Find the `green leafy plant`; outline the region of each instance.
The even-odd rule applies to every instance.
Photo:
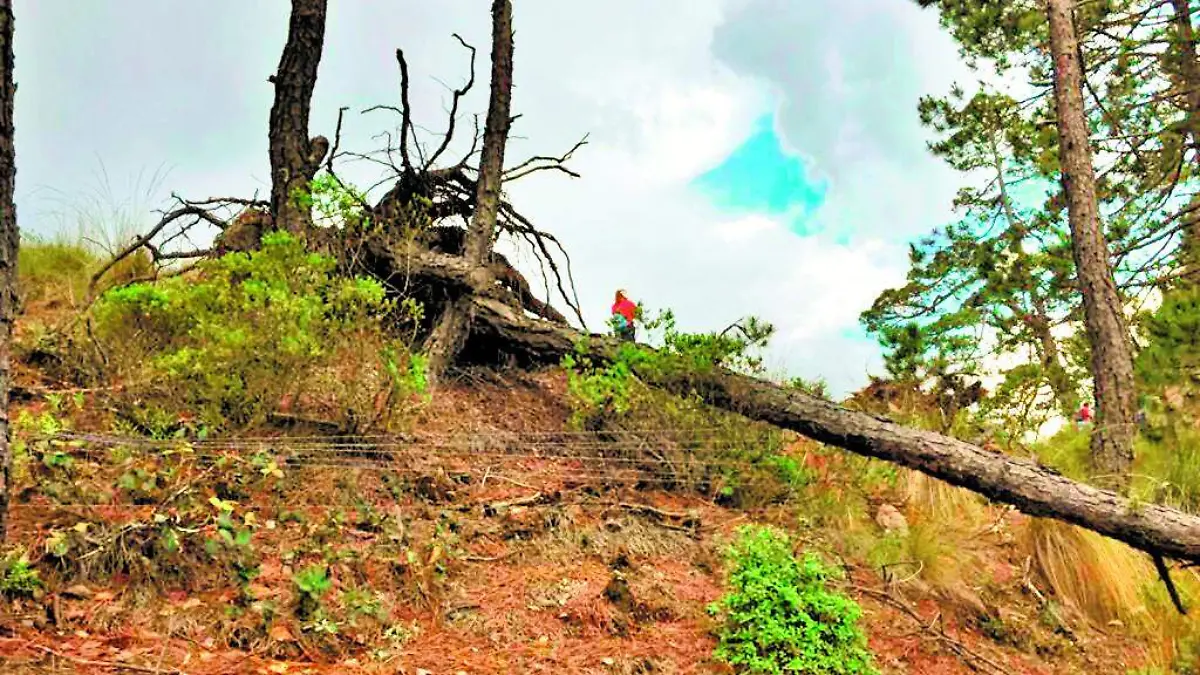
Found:
[[[332,582],[325,567],[320,565],[312,565],[296,573],[293,577],[293,581],[299,594],[299,604],[297,610],[298,615],[303,619],[315,618],[321,607],[321,600],[332,587]]]
[[[811,675],[872,675],[876,673],[864,634],[858,624],[862,611],[853,600],[826,587],[835,574],[815,554],[806,554],[801,560],[794,557],[788,536],[779,531],[768,527],[746,526],[739,530],[737,540],[728,552],[731,591],[709,609],[725,620],[718,633],[719,643],[713,656],[745,673],[797,673]]]
[[[263,419],[286,395],[300,392],[314,370],[329,363],[339,346],[359,342],[365,330],[382,336],[382,321],[395,307],[379,282],[363,278],[347,278],[338,274],[334,258],[309,253],[298,239],[284,232],[265,234],[260,251],[232,253],[200,264],[197,274],[120,287],[105,293],[94,308],[95,337],[106,347],[113,376],[126,378],[142,405],[130,405],[125,415],[143,426],[163,426],[170,418],[189,417],[212,429],[252,424]]]
[[[341,593],[340,600],[350,623],[354,624],[359,617],[369,617],[381,620],[384,616],[383,608],[380,596],[368,587],[357,587],[345,590]]]
[[[568,375],[568,400],[572,409],[572,425],[582,429],[619,428],[626,431],[677,429],[661,454],[651,459],[659,474],[655,478],[678,489],[693,489],[712,495],[729,505],[751,507],[785,500],[810,481],[809,472],[792,457],[786,456],[787,436],[776,428],[755,424],[707,406],[697,394],[672,395],[642,382],[659,378],[684,379],[711,373],[718,368],[761,374],[762,366],[758,352],[772,336],[772,326],[751,317],[713,334],[680,332],[670,311],[664,311],[643,323],[648,343],[658,346],[653,349],[634,343],[622,343],[604,360],[595,357],[588,341],[583,341],[561,362]]]
[[[32,595],[43,586],[37,570],[33,568],[24,551],[19,550],[11,553],[0,561],[0,596],[11,597],[27,597]]]
[[[568,375],[568,389],[573,409],[573,422],[580,426],[589,426],[606,417],[619,417],[631,411],[637,387],[636,376],[676,373],[706,373],[718,368],[762,374],[762,360],[757,351],[766,345],[774,331],[773,326],[754,317],[743,319],[720,332],[706,333],[689,333],[678,330],[673,312],[666,309],[642,325],[657,349],[650,349],[631,343],[624,343],[619,346],[614,359],[602,364],[589,355],[589,344],[585,341],[576,346],[575,352],[564,357],[562,364]]]
[[[234,517],[236,504],[212,496],[209,502],[216,511],[215,523],[216,537],[205,540],[205,551],[213,558],[226,557],[238,580],[243,587],[257,577],[260,571],[258,556],[252,544],[253,533],[251,528],[254,523],[253,514],[247,513],[240,524]],[[167,547],[172,543],[171,537],[164,532],[163,544]],[[173,542],[178,545],[177,537]]]

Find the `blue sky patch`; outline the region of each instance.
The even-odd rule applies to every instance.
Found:
[[[750,136],[717,166],[693,179],[692,186],[702,192],[719,208],[736,213],[761,213],[776,216],[791,216],[791,229],[802,236],[816,235],[810,215],[824,202],[827,185],[813,178],[803,159],[785,149],[776,130],[774,113],[758,119]]]

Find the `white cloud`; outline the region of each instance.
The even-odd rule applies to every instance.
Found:
[[[712,226],[709,231],[714,237],[726,243],[743,245],[754,242],[759,234],[782,227],[776,220],[768,216],[755,214],[731,220],[720,222]]]

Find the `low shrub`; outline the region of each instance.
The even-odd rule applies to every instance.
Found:
[[[0,597],[29,597],[43,586],[37,570],[33,568],[28,558],[22,550],[16,550],[0,558]]]
[[[294,400],[313,389],[319,378],[347,349],[375,344],[369,367],[381,373],[380,392],[389,395],[399,388],[401,397],[423,388],[422,367],[403,343],[388,338],[382,322],[394,312],[395,304],[378,281],[339,275],[333,258],[309,253],[298,239],[280,231],[265,236],[260,251],[233,253],[200,263],[196,274],[119,287],[105,293],[94,308],[94,333],[105,354],[107,377],[126,384],[123,415],[144,432],[162,433],[182,414],[209,428],[246,427],[262,421],[287,398]],[[371,381],[358,372],[356,382]]]
[[[858,624],[862,610],[853,600],[828,588],[828,582],[836,573],[811,552],[799,560],[794,556],[789,538],[777,530],[767,527],[746,526],[740,529],[736,541],[729,551],[731,591],[709,609],[725,620],[718,633],[719,643],[713,656],[744,673],[794,673],[812,675],[864,675],[876,673],[864,634]]]
[[[631,460],[644,459],[655,481],[668,486],[707,492],[728,506],[753,507],[779,502],[796,495],[811,479],[808,469],[785,452],[794,435],[706,405],[697,395],[674,395],[642,383],[637,374],[658,373],[704,373],[720,367],[746,372],[761,372],[761,361],[755,351],[764,345],[772,332],[771,326],[750,318],[738,325],[739,330],[722,333],[692,334],[679,331],[669,310],[644,324],[644,333],[660,347],[654,351],[631,343],[622,344],[614,361],[602,364],[589,357],[586,343],[564,359],[573,426],[584,430],[621,432]],[[641,446],[654,448],[648,454]]]

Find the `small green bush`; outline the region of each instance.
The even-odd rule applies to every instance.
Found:
[[[321,600],[332,588],[333,583],[328,575],[328,571],[325,567],[318,565],[311,565],[293,575],[293,580],[299,596],[299,604],[297,610],[300,617],[304,619],[315,617],[321,606]]]
[[[332,357],[347,345],[374,344],[364,339],[365,332],[383,336],[382,319],[394,309],[380,282],[363,278],[347,278],[336,273],[336,260],[307,252],[300,240],[282,231],[264,235],[261,251],[232,253],[200,264],[198,274],[124,286],[105,293],[94,309],[95,334],[109,356],[108,376],[125,381],[135,397],[148,402],[126,414],[149,431],[175,416],[161,413],[188,412],[209,429],[249,425],[262,420],[286,396],[301,393],[317,371],[335,361]],[[408,355],[408,350],[382,338],[376,368],[408,378],[419,387],[424,375],[410,367],[419,362],[406,359],[397,367],[396,352]]]
[[[876,673],[864,634],[858,624],[862,609],[851,599],[828,589],[826,584],[835,574],[816,555],[808,554],[798,560],[793,554],[789,539],[785,534],[769,527],[746,526],[739,530],[737,540],[728,553],[731,570],[729,580],[732,590],[709,609],[724,618],[714,656],[743,673],[823,675],[872,675]]]
[[[9,597],[29,597],[42,586],[37,570],[32,567],[28,558],[21,550],[12,553],[0,560],[0,596]]]

